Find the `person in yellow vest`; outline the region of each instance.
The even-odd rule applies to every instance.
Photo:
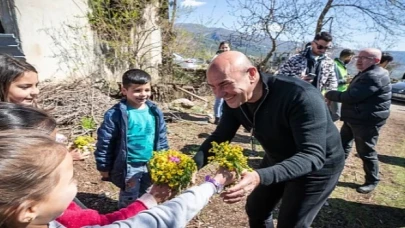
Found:
[[[336,65],[335,69],[336,75],[338,79],[338,91],[342,92],[346,90],[348,86],[347,79],[347,74],[348,76],[346,65],[350,62],[353,57],[355,53],[352,50],[348,49],[343,49],[340,54],[339,58],[335,58],[334,60]]]
[[[348,86],[348,74],[346,66],[351,60],[355,54],[353,50],[347,49],[343,49],[340,54],[339,58],[335,58],[334,60],[335,64],[335,72],[338,83],[338,91],[342,92],[346,90]],[[340,119],[341,103],[331,101],[329,104],[329,107],[332,119],[334,122]]]

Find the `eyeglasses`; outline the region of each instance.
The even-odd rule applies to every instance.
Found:
[[[360,56],[354,56],[353,59],[358,60],[373,60],[376,58],[374,57]]]
[[[326,50],[333,48],[330,46],[324,46],[319,44],[315,41],[313,41],[317,46],[316,45],[317,49],[321,50],[325,49]]]

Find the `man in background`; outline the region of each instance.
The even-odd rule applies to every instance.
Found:
[[[335,65],[335,72],[338,82],[338,91],[342,92],[346,90],[349,83],[348,82],[348,74],[346,66],[352,59],[355,53],[350,49],[343,49],[340,54],[339,57],[334,59]],[[341,105],[341,103],[337,102],[332,102],[329,104],[332,118],[333,121],[336,121],[340,119]]]
[[[313,41],[301,52],[289,58],[286,62],[282,64],[277,75],[283,76],[298,77],[312,84],[321,91],[325,91],[336,90],[338,85],[334,69],[335,65],[334,61],[329,57],[327,56],[326,51],[331,48],[332,42],[332,37],[330,33],[326,32],[317,33]]]
[[[346,91],[331,91],[326,93],[325,96],[328,100],[342,103],[341,115],[341,119],[344,123],[340,132],[343,148],[345,152],[345,157],[347,158],[351,150],[354,140],[356,144],[356,150],[363,162],[363,168],[365,172],[365,183],[357,188],[357,192],[365,194],[373,191],[379,182],[379,168],[377,151],[375,149],[378,139],[380,129],[385,123],[390,114],[391,94],[391,86],[388,71],[383,68],[379,65],[382,54],[380,50],[373,48],[370,48],[360,51],[359,55],[353,58],[357,60],[356,65],[359,72],[354,78],[348,87]]]
[[[382,52],[382,55],[381,60],[379,64],[379,66],[383,67],[383,68],[387,69],[387,67],[394,59],[392,55],[390,53],[386,52]]]

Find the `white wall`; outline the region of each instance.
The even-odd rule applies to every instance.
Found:
[[[150,33],[146,32],[144,39],[146,39],[146,44],[144,49],[140,49],[146,52],[145,56],[148,60],[147,67],[144,69],[149,73],[150,73],[153,79],[156,80],[158,76],[158,64],[162,64],[162,43],[161,30],[159,25],[157,24],[158,18],[156,6],[150,5],[145,9],[144,16],[146,22],[143,28],[146,31],[151,31]],[[141,51],[140,55],[144,53]]]
[[[89,26],[87,15],[89,8],[87,4],[87,0],[14,0],[16,8],[15,10],[22,49],[28,62],[34,65],[37,69],[41,80],[49,79],[58,80],[68,77],[76,77],[87,76],[91,73],[98,72],[109,79],[116,80],[123,74],[117,71],[113,76],[106,66],[102,65],[102,61],[95,47],[95,37]],[[145,10],[144,17],[147,21],[142,28],[152,32],[144,32],[134,36],[135,39],[140,38],[139,35],[143,36],[145,48],[142,48],[143,64],[142,68],[146,70],[156,79],[158,75],[158,66],[162,61],[161,53],[162,49],[161,44],[161,33],[160,28],[157,24],[157,13],[156,6],[150,6]]]
[[[62,79],[68,76],[82,76],[88,74],[94,65],[86,63],[94,62],[93,41],[93,36],[89,28],[88,22],[86,14],[89,9],[84,0],[15,0],[16,14],[22,48],[28,62],[34,65],[37,69],[40,76],[40,80],[49,79]]]

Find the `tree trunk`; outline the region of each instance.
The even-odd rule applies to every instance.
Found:
[[[269,61],[276,49],[276,39],[272,38],[271,39],[272,43],[272,47],[271,49],[263,60],[263,61],[259,63],[259,70],[264,70],[267,62]]]
[[[322,11],[318,18],[315,33],[316,34],[320,33],[322,29],[324,20],[326,15],[330,9],[332,5],[333,1],[334,0],[328,0],[328,1]]]
[[[177,8],[177,0],[174,0],[172,3],[173,10],[170,18],[169,17],[169,0],[162,0],[162,7],[160,15],[162,20],[168,23],[164,23],[162,41],[163,46],[162,47],[162,61],[161,78],[165,81],[169,81],[172,79],[168,78],[173,74],[173,65],[172,52],[173,52],[172,48],[174,39],[175,39],[174,26]]]

